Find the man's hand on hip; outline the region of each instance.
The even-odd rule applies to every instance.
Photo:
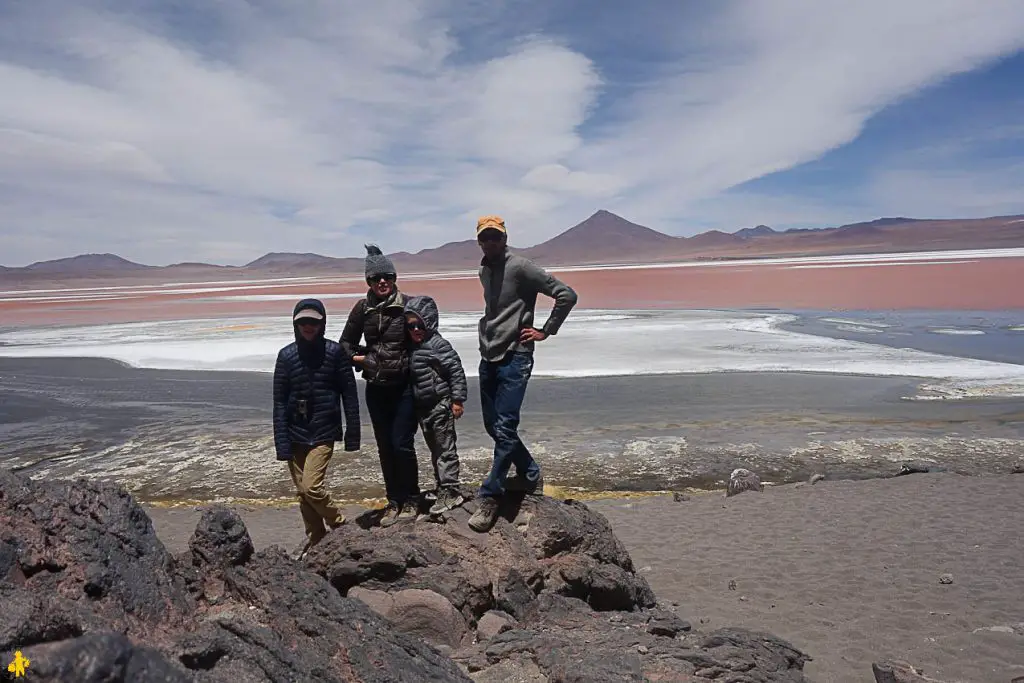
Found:
[[[520,343],[536,342],[544,340],[549,336],[541,330],[534,328],[524,328],[521,332],[520,339]]]

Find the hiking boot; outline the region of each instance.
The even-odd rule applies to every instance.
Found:
[[[437,500],[437,490],[428,490],[423,493],[423,499],[428,502],[433,502]]]
[[[396,522],[409,521],[415,521],[419,512],[418,507],[418,500],[414,498],[408,500],[403,504],[397,517]]]
[[[505,488],[506,492],[520,493],[524,493],[528,495],[543,495],[544,486],[543,475],[539,475],[537,480],[533,483],[523,475],[517,474],[506,479]]]
[[[382,528],[390,527],[398,521],[399,510],[398,506],[390,502],[385,509],[384,515],[381,518],[379,524]]]
[[[430,515],[439,515],[455,508],[462,504],[466,500],[456,488],[442,488],[437,495],[436,501],[429,511]]]
[[[492,528],[498,518],[499,503],[498,499],[493,497],[483,497],[478,499],[478,509],[470,518],[468,522],[469,527],[475,531],[480,532],[487,532]]]

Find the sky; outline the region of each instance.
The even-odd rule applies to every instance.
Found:
[[[478,215],[496,213],[505,217],[512,245],[536,245],[603,209],[664,232],[681,235],[766,224],[777,228],[830,226],[885,216],[972,217],[1024,213],[1024,3],[1018,0],[648,0],[632,4],[613,0],[374,0],[5,0],[0,3],[0,264],[14,266],[82,253],[112,253],[153,266],[189,261],[240,265],[271,251],[313,252],[335,256],[361,255],[368,240],[388,251],[414,251],[472,237]]]

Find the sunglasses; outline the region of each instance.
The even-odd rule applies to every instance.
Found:
[[[417,330],[426,330],[425,325],[419,322],[411,322],[406,324],[406,329],[410,331]]]
[[[315,319],[309,318],[302,318],[297,321],[297,325],[305,327],[306,326],[320,326],[321,321]]]
[[[478,242],[482,243],[487,242],[500,242],[502,238],[502,234],[497,231],[489,231],[482,232],[478,237]]]
[[[372,285],[378,283],[382,281],[390,282],[394,282],[396,280],[396,276],[393,274],[383,274],[374,278],[367,278],[367,283]]]

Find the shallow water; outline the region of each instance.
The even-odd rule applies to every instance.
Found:
[[[795,481],[822,470],[835,478],[894,474],[902,460],[930,458],[963,472],[1002,472],[1024,455],[1024,407],[1016,398],[963,401],[907,401],[917,390],[918,380],[799,373],[716,373],[632,377],[538,378],[531,382],[520,431],[542,466],[549,484],[592,491],[637,491],[721,486],[735,467],[751,467],[773,482]],[[294,497],[286,469],[274,457],[270,427],[270,376],[262,373],[200,372],[139,369],[100,359],[0,359],[0,465],[14,467],[34,477],[83,476],[121,481],[143,501],[245,499],[269,503]],[[333,492],[345,501],[362,502],[382,496],[383,487],[365,404],[362,408],[363,450],[356,454],[337,453],[328,475]],[[466,414],[458,423],[463,482],[478,482],[489,466],[491,453],[478,408],[475,380],[471,382]],[[417,437],[422,484],[429,482],[429,458],[421,438]]]
[[[1024,311],[902,311],[855,311],[838,313],[822,311],[800,311],[797,317],[781,324],[785,330],[881,345],[894,348],[909,348],[936,354],[1004,363],[1024,364]]]

